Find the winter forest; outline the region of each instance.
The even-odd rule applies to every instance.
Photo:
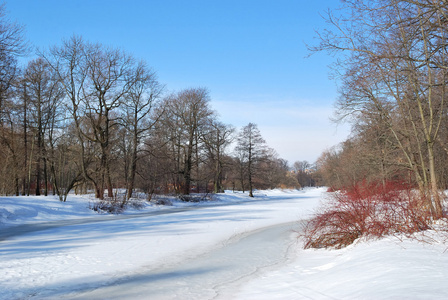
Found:
[[[447,164],[448,119],[447,110],[447,24],[448,5],[445,1],[344,1],[339,15],[329,12],[325,18],[332,28],[319,33],[320,44],[310,47],[310,51],[324,51],[338,57],[337,61],[333,67],[334,76],[340,80],[339,98],[336,104],[335,119],[352,123],[351,137],[341,144],[323,153],[318,163],[324,182],[334,190],[341,190],[346,192],[333,197],[335,201],[329,210],[324,210],[310,223],[308,247],[333,246],[342,248],[362,236],[382,236],[398,232],[408,234],[432,228],[446,216],[444,190],[448,189]]]
[[[292,168],[267,145],[256,125],[252,123],[238,130],[231,125],[222,123],[210,103],[209,91],[203,87],[195,87],[168,93],[168,88],[159,83],[157,75],[145,61],[140,61],[123,50],[84,40],[81,36],[71,36],[59,44],[40,50],[23,68],[17,61],[32,54],[32,45],[27,44],[24,28],[9,20],[3,6],[1,12],[1,88],[0,92],[1,134],[0,152],[2,159],[0,193],[6,195],[57,194],[63,202],[70,191],[81,193],[93,190],[97,198],[114,197],[114,188],[126,189],[125,202],[138,190],[148,194],[171,193],[182,195],[198,192],[221,192],[225,189],[244,190],[324,185],[337,189],[347,189],[364,184],[385,187],[391,183],[417,187],[423,199],[422,208],[435,217],[442,217],[442,197],[439,191],[448,187],[448,176],[446,171],[448,128],[445,97],[447,41],[446,19],[447,5],[442,1],[344,1],[340,11],[328,13],[326,17],[329,27],[317,33],[320,44],[309,46],[310,53],[326,51],[337,58],[332,74],[340,83],[335,119],[352,123],[352,134],[345,142],[324,152],[315,165],[299,161]]]
[[[268,147],[256,125],[251,123],[238,131],[231,125],[220,122],[218,114],[210,105],[210,96],[206,87],[189,88],[173,93],[166,93],[167,88],[158,82],[157,75],[146,62],[135,59],[132,55],[121,50],[86,41],[80,36],[71,37],[61,43],[40,52],[21,69],[17,59],[30,54],[30,45],[26,44],[26,34],[20,25],[9,23],[3,6],[1,24],[2,59],[1,64],[1,160],[0,193],[4,195],[40,195],[57,194],[63,202],[71,190],[80,193],[95,191],[96,198],[114,197],[114,188],[126,189],[125,202],[137,190],[151,195],[155,193],[172,193],[186,195],[197,192],[221,192],[225,189],[251,190],[255,188],[300,187],[295,174],[290,172],[287,161],[279,158],[274,149]],[[309,185],[308,162],[299,162],[300,172]]]
[[[269,146],[255,121],[248,120],[239,128],[220,120],[220,112],[213,107],[212,91],[207,86],[191,86],[172,91],[150,64],[124,49],[82,37],[82,31],[42,48],[29,43],[25,27],[9,18],[5,3],[0,6],[0,240],[0,299],[334,299],[446,299],[448,266],[448,89],[448,2],[444,0],[342,0],[319,16],[325,27],[315,30],[315,39],[302,45],[308,56],[331,56],[330,76],[338,87],[331,121],[350,126],[350,135],[342,142],[324,149],[313,130],[303,145],[322,148],[315,162],[299,160],[291,164]],[[295,38],[286,33],[286,16],[296,19],[297,10],[316,11],[315,1],[301,2],[286,0],[274,5],[269,1],[241,1],[240,11],[225,1],[218,4],[190,3],[174,8],[163,2],[135,1],[132,15],[143,6],[160,14],[170,34],[194,14],[208,17],[180,34],[189,40],[191,30],[203,41],[202,28],[217,20],[206,32],[218,38],[215,47],[245,41],[247,32],[253,33],[253,42],[266,42],[267,52],[286,57],[271,64],[293,64],[267,37]],[[212,55],[203,62],[217,73],[243,73],[225,86],[226,90],[259,69],[241,72],[247,67],[223,69],[209,63],[221,56]],[[307,130],[274,117],[266,123],[285,123],[285,127],[266,126],[277,135],[281,127],[292,140],[288,126],[297,131]],[[306,116],[316,125],[316,112],[298,113],[289,107],[277,110],[288,117]],[[318,113],[328,113],[317,99],[302,97],[297,106],[310,101]],[[284,86],[270,77],[277,68],[265,68],[262,77],[281,90]],[[275,92],[267,98],[270,106],[292,103],[285,92],[277,104]],[[226,100],[220,111],[241,109],[238,101]],[[115,5],[110,11],[121,17],[123,3],[111,1]],[[258,81],[252,97],[263,97]],[[228,16],[233,16],[236,25],[228,32]],[[239,59],[254,56],[253,47]],[[309,21],[302,21],[295,24],[303,30]],[[240,28],[253,26],[254,31],[240,32]],[[172,27],[173,16],[184,16]],[[234,47],[234,52],[244,52],[244,47]],[[235,57],[222,50],[228,60]],[[249,97],[248,103],[261,104]],[[82,7],[81,13],[93,12]],[[127,19],[123,24],[136,24]],[[260,63],[255,58],[250,66]]]

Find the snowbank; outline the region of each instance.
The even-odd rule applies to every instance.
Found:
[[[238,292],[234,299],[448,299],[448,257],[446,237],[435,232],[430,232],[423,238],[427,241],[433,240],[432,244],[412,239],[391,237],[367,242],[360,242],[340,250],[304,250],[297,247],[287,266],[265,274],[260,274]]]

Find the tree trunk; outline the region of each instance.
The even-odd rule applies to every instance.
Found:
[[[442,218],[443,216],[442,200],[440,196],[438,186],[436,173],[435,168],[435,161],[434,154],[433,143],[428,143],[428,150],[429,170],[430,174],[431,194],[430,192],[431,198],[431,205],[432,215],[437,219]]]
[[[188,195],[190,194],[191,178],[192,161],[193,143],[193,138],[190,138],[190,143],[187,148],[187,155],[184,170],[184,181],[183,194]]]
[[[28,150],[27,129],[27,103],[26,98],[27,100],[26,89],[26,84],[24,84],[24,107],[23,105],[24,113],[23,127],[24,145],[24,170],[22,182],[22,195],[25,195],[27,190],[29,189],[29,182],[27,182],[27,178],[28,162],[27,163],[28,155]]]
[[[132,197],[132,193],[134,189],[135,181],[135,177],[137,169],[137,164],[138,144],[138,139],[137,132],[134,131],[133,142],[133,147],[131,157],[131,162],[129,180],[128,182],[127,199],[129,199]]]
[[[249,192],[249,197],[254,197],[253,194],[252,174],[252,148],[250,144],[248,154],[248,174]]]
[[[45,184],[44,191],[44,195],[47,196],[48,196],[48,177],[47,166],[47,162],[45,157],[43,157],[43,164],[44,170],[43,168],[44,176],[44,186]]]

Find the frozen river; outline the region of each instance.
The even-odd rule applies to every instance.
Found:
[[[430,242],[424,243],[404,237],[363,241],[341,250],[303,250],[297,236],[301,220],[308,219],[321,201],[325,201],[325,189],[307,189],[303,191],[276,190],[259,192],[253,200],[241,193],[228,193],[216,196],[216,201],[205,204],[174,203],[173,207],[148,206],[142,210],[131,210],[122,215],[100,215],[88,209],[90,198],[72,196],[66,204],[51,197],[0,197],[0,300],[46,299],[147,299],[152,300],[175,299],[242,299],[246,300],[323,299],[447,299],[448,293],[446,282],[448,266],[446,232],[429,231],[422,234]]]
[[[297,242],[297,227],[300,220],[308,216],[319,200],[322,190],[312,190],[305,192],[271,192],[269,196],[259,195],[253,200],[244,195],[231,193],[221,196],[224,200],[196,207],[173,207],[165,209],[143,211],[117,216],[97,215],[85,210],[84,199],[74,199],[65,205],[45,198],[13,198],[4,200],[4,206],[10,213],[9,218],[19,219],[32,217],[34,222],[6,228],[0,232],[0,299],[182,299],[226,299],[254,277],[280,267],[288,260],[288,248]]]
[[[247,281],[254,275],[270,268],[279,267],[287,261],[288,249],[292,243],[296,243],[293,228],[297,226],[295,222],[276,225],[235,236],[223,243],[222,247],[175,265],[174,266],[168,262],[155,270],[143,267],[107,285],[90,291],[72,295],[71,299],[123,299],[127,298],[138,299],[213,299],[223,297],[227,299],[232,292],[238,285]]]

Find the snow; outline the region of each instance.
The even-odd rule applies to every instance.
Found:
[[[360,241],[342,250],[303,249],[296,231],[300,229],[300,221],[310,217],[315,209],[325,198],[325,189],[307,189],[302,191],[290,190],[258,191],[254,200],[245,194],[228,192],[207,203],[183,203],[173,200],[173,206],[159,206],[147,203],[142,210],[131,209],[120,215],[98,214],[88,208],[94,199],[84,196],[70,196],[65,204],[52,197],[0,197],[0,299],[246,299],[448,299],[448,242],[444,232],[431,231],[420,234],[418,240],[401,237],[391,237],[378,240]]]
[[[264,294],[268,292],[271,299],[447,299],[448,295],[447,279],[448,271],[448,253],[445,252],[447,245],[438,243],[428,244],[406,239],[400,242],[395,238],[386,238],[380,240],[359,243],[340,250],[305,250],[297,249],[287,266],[269,273],[261,275],[255,278],[238,293],[237,299],[265,299]]]

